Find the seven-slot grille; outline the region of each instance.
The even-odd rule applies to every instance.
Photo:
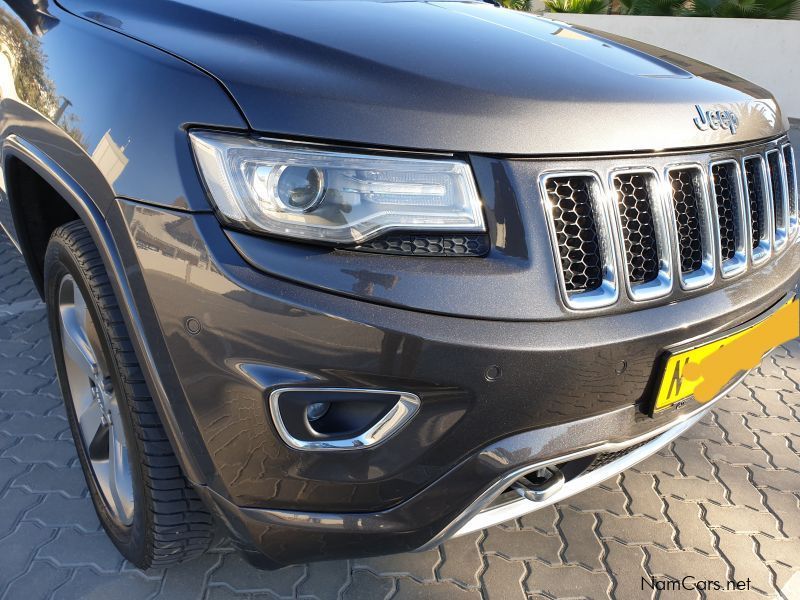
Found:
[[[797,229],[800,203],[793,149],[785,139],[752,147],[692,155],[684,163],[673,156],[657,157],[642,162],[628,159],[594,161],[592,171],[571,171],[571,165],[561,171],[541,174],[541,189],[550,219],[551,237],[558,261],[559,277],[567,305],[573,308],[596,308],[617,302],[622,284],[633,301],[667,296],[679,284],[688,291],[711,284],[715,279],[732,277],[778,253]]]

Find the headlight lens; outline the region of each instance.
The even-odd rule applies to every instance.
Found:
[[[272,234],[308,240],[338,243],[357,243],[391,229],[426,231],[481,232],[485,230],[480,201],[470,167],[464,162],[453,159],[435,160],[338,152],[305,146],[210,132],[191,132],[190,138],[200,171],[217,209],[228,221]]]

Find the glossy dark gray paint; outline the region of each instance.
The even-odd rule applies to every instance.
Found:
[[[119,206],[129,234],[117,233],[126,260],[142,269],[137,302],[152,302],[157,322],[146,325],[168,333],[165,340],[188,404],[203,438],[204,454],[214,467],[206,474],[214,491],[243,506],[315,510],[373,510],[394,505],[444,474],[466,456],[507,435],[636,405],[643,416],[655,375],[654,366],[664,348],[740,324],[764,311],[795,286],[800,246],[796,244],[764,268],[711,293],[645,311],[561,321],[522,322],[467,319],[412,311],[334,295],[263,274],[250,267],[226,240],[225,233],[213,215],[191,215],[123,201]],[[394,438],[363,454],[301,454],[288,448],[274,433],[264,400],[274,388],[300,385],[402,389],[423,398],[420,414]],[[191,314],[204,325],[200,335],[187,334],[182,323]],[[488,382],[484,374],[491,365],[501,366],[502,378]],[[615,372],[622,360],[628,365],[623,375]]]
[[[665,346],[734,326],[759,314],[791,290],[797,275],[798,245],[748,276],[702,295],[641,313],[605,314],[565,322],[556,291],[552,259],[540,222],[524,199],[537,169],[532,162],[471,155],[495,243],[490,257],[408,269],[403,257],[316,256],[307,248],[226,232],[212,214],[189,153],[185,129],[195,126],[270,133],[410,149],[517,153],[601,152],[603,144],[586,146],[604,122],[594,119],[581,131],[564,101],[565,89],[577,95],[588,89],[619,101],[615,109],[654,109],[638,85],[631,93],[594,87],[562,87],[551,104],[516,63],[502,82],[472,50],[463,56],[438,53],[426,72],[390,64],[390,53],[368,61],[367,43],[390,49],[404,41],[402,28],[383,23],[380,38],[301,40],[299,29],[309,6],[316,5],[345,26],[335,7],[395,16],[398,26],[419,10],[494,39],[501,30],[462,13],[496,8],[465,4],[446,6],[360,2],[235,2],[225,7],[253,11],[255,24],[245,27],[219,15],[168,2],[162,19],[149,3],[68,3],[91,13],[78,18],[45,1],[11,0],[0,8],[0,28],[16,27],[40,50],[40,96],[20,87],[0,97],[0,142],[4,169],[12,159],[23,161],[43,177],[84,219],[102,252],[162,418],[186,472],[243,538],[273,553],[276,560],[360,554],[379,529],[356,535],[315,530],[313,515],[296,528],[263,527],[264,514],[236,506],[259,507],[283,514],[283,520],[319,511],[382,513],[407,505],[396,549],[417,547],[505,469],[484,467],[480,456],[495,451],[530,461],[531,429],[568,424],[592,414],[625,413],[630,432],[670,420],[672,413],[653,421],[644,416],[643,403],[652,384],[654,362]],[[265,392],[286,383],[405,389],[423,397],[422,412],[401,435],[358,459],[297,453],[279,442],[266,412]],[[680,105],[661,106],[667,127],[622,127],[603,139],[620,151],[689,145],[698,146],[773,136],[783,132],[783,120],[766,92],[716,71],[692,79],[666,64],[609,46],[614,57],[605,74],[619,82],[660,85],[618,69],[617,61],[669,72],[667,90],[680,96]],[[735,139],[690,133],[677,124],[697,101],[745,101],[763,96],[772,124],[757,110]],[[453,305],[414,301],[404,289],[424,269],[449,283],[437,293]],[[107,131],[127,161],[118,173],[93,154]],[[470,275],[489,291],[468,305],[459,303]],[[324,259],[342,278],[323,282],[309,263]],[[150,42],[181,54],[181,58],[127,37],[146,25]],[[302,88],[294,77],[314,72],[327,87]],[[586,56],[578,60],[562,45],[554,52],[587,74]],[[7,187],[0,187],[0,218],[9,230]],[[319,52],[350,40],[359,46],[334,48],[335,62],[323,62]],[[391,273],[403,283],[384,288],[369,279]],[[192,336],[183,329],[188,316],[200,320],[203,332]],[[484,375],[491,366],[501,366],[503,377],[490,383]],[[526,16],[496,18],[530,19],[537,32],[553,28]],[[635,111],[614,112],[614,124],[624,123]],[[202,68],[225,67],[212,76],[191,64],[203,58]],[[567,128],[573,139],[554,136],[551,127]],[[448,81],[447,64],[456,65],[452,74],[472,81]],[[489,310],[490,293],[508,297]],[[467,51],[448,29],[450,47]],[[229,240],[233,238],[258,269],[246,261]],[[420,47],[429,51],[441,42],[426,38]],[[24,219],[25,198],[19,198],[17,219]],[[463,313],[480,319],[438,315],[434,312]],[[623,376],[615,372],[623,359],[629,365]],[[228,94],[234,90],[247,118]],[[502,244],[496,232],[501,222],[506,232]],[[383,527],[386,522],[367,519],[363,523]],[[473,61],[468,75],[461,60]],[[281,21],[292,33],[278,31]]]
[[[651,54],[631,49],[609,39],[529,14],[501,9],[483,2],[371,2],[347,0],[235,0],[222,3],[215,0],[61,0],[73,12],[179,55],[213,74],[232,92],[253,129],[271,134],[423,150],[532,155],[667,149],[739,142],[773,136],[785,130],[787,124],[770,93],[757,86],[702,63],[650,47]],[[735,108],[744,118],[735,136],[723,131],[698,131],[693,122],[696,103],[718,108]]]

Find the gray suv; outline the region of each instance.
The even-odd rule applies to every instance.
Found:
[[[183,560],[205,551],[217,520],[254,564],[269,568],[289,563],[420,549],[528,513],[596,484],[652,454],[694,424],[773,347],[798,334],[798,187],[787,122],[770,93],[735,76],[663,50],[476,1],[286,0],[3,0],[0,11],[0,223],[22,253],[48,309],[55,363],[79,457],[99,519],[122,554],[142,569]]]

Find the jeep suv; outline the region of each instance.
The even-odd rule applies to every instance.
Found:
[[[122,554],[143,569],[203,553],[216,519],[253,562],[267,568],[296,562],[415,550],[523,515],[603,481],[655,452],[693,425],[774,346],[798,334],[798,187],[785,118],[769,92],[715,68],[659,49],[476,1],[284,0],[5,0],[0,6],[0,222],[23,255],[48,311],[56,366],[77,451],[99,519]]]

